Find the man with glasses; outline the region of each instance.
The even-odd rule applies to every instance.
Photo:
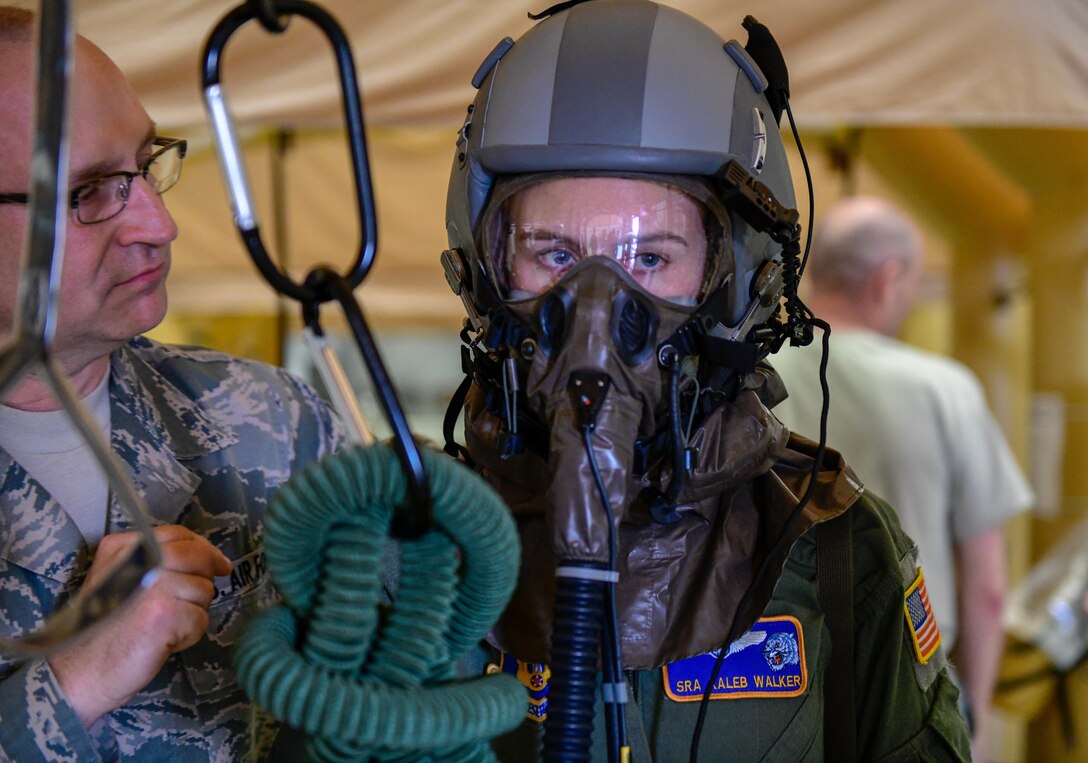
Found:
[[[271,745],[276,726],[247,703],[230,669],[229,649],[242,619],[275,596],[264,572],[261,518],[271,495],[294,471],[340,446],[343,437],[334,418],[312,390],[281,370],[206,350],[163,346],[140,336],[164,318],[171,243],[178,231],[161,198],[179,179],[186,142],[160,136],[123,75],[103,52],[81,37],[77,40],[70,106],[71,187],[57,329],[50,349],[130,472],[150,511],[164,560],[155,583],[106,623],[47,659],[16,661],[0,654],[0,758],[15,760],[246,760],[262,757]],[[95,461],[41,377],[27,376],[0,403],[0,634],[13,639],[33,630],[82,585],[92,585],[137,538]],[[0,332],[10,335],[27,231],[34,47],[30,12],[0,6]]]

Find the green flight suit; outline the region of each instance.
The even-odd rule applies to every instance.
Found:
[[[849,510],[853,550],[855,655],[853,680],[856,712],[856,748],[858,761],[961,761],[970,759],[968,732],[957,707],[958,691],[950,679],[941,648],[923,665],[917,657],[904,606],[905,594],[917,575],[917,551],[886,502],[865,492]],[[712,699],[701,736],[699,759],[710,763],[760,761],[826,761],[824,746],[824,694],[830,651],[830,637],[818,598],[816,533],[811,529],[795,543],[763,617],[790,616],[798,620],[803,637],[805,681],[803,692],[794,697]],[[662,669],[628,672],[627,726],[633,761],[688,761],[699,701],[680,702],[666,696]],[[527,719],[517,730],[493,742],[500,761],[536,761],[543,725]],[[598,698],[593,744],[595,761],[606,761],[602,709]]]

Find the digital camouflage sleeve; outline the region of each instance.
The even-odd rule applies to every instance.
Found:
[[[113,449],[125,464],[153,516],[153,525],[178,523],[207,537],[233,561],[233,573],[217,579],[208,635],[191,648],[172,656],[152,682],[129,703],[105,716],[85,732],[44,659],[20,663],[0,655],[0,757],[24,763],[97,760],[246,761],[259,759],[271,744],[277,726],[248,702],[233,677],[228,650],[243,619],[276,598],[264,569],[262,518],[272,495],[295,471],[341,447],[344,438],[337,420],[313,390],[281,369],[199,348],[171,347],[138,337],[112,355],[109,387]],[[34,628],[80,586],[90,560],[78,528],[60,505],[6,453],[0,450],[0,629],[7,638]],[[107,533],[131,529],[126,513],[111,498]]]

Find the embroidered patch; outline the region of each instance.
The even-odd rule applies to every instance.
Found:
[[[527,712],[526,717],[531,720],[542,724],[547,717],[550,670],[544,663],[531,663],[518,660],[500,651],[498,663],[489,663],[486,668],[486,674],[505,672],[514,675],[529,691]]]
[[[711,699],[776,698],[796,697],[807,689],[807,672],[804,649],[803,631],[800,622],[792,616],[761,617],[746,633],[729,646],[711,693]],[[720,650],[689,658],[662,667],[665,692],[673,701],[684,702],[701,700]]]
[[[239,559],[232,561],[232,569],[229,575],[214,577],[215,593],[212,603],[216,603],[225,598],[242,595],[256,589],[264,578],[266,571],[264,551],[262,547]]]
[[[907,627],[910,633],[917,659],[923,665],[929,662],[941,643],[941,635],[929,601],[921,568],[917,567],[917,577],[907,590],[904,597],[904,609]]]

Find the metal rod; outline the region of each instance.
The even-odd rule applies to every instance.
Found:
[[[367,445],[375,442],[375,437],[367,419],[360,406],[338,356],[329,345],[325,337],[310,327],[305,327],[303,333],[312,360],[331,398],[335,409],[344,421],[348,429],[351,439],[354,443]]]
[[[279,269],[284,272],[289,272],[290,258],[290,247],[288,225],[287,180],[287,164],[288,152],[293,142],[293,131],[281,129],[275,133],[270,152],[270,159],[273,218],[273,240]],[[287,297],[278,294],[276,301],[276,339],[277,345],[276,364],[283,366],[290,323],[287,307]]]
[[[13,638],[0,638],[0,653],[12,656],[37,656],[51,653],[117,611],[137,590],[151,583],[161,556],[142,500],[65,375],[48,351],[56,331],[58,301],[69,206],[67,101],[73,63],[74,34],[69,0],[51,0],[41,3],[38,40],[35,127],[31,167],[28,237],[18,291],[12,336],[0,353],[0,394],[14,387],[25,375],[37,369],[49,383],[60,405],[86,440],[110,487],[142,536],[142,542],[116,564],[98,586],[83,589],[47,619],[36,631]]]

